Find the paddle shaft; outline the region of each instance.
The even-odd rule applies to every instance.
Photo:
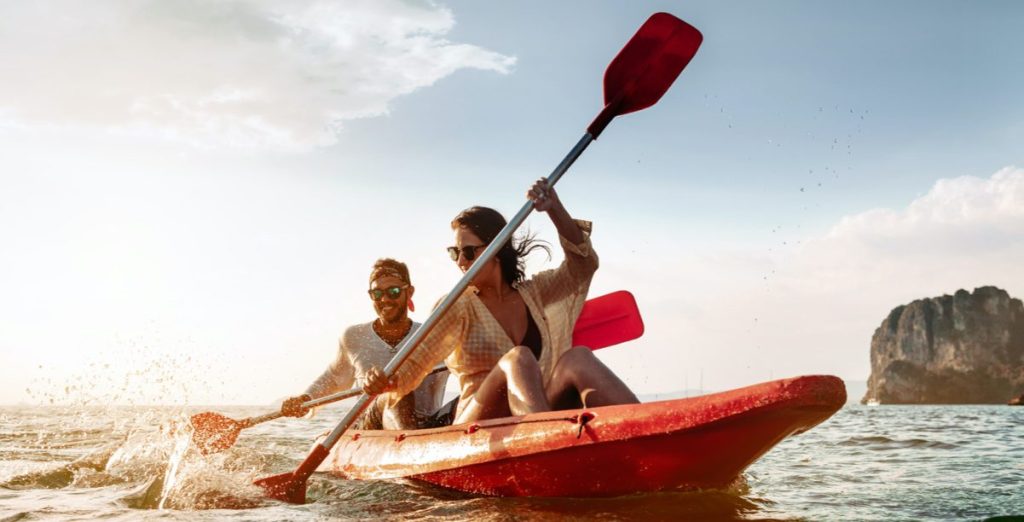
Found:
[[[649,18],[622,49],[605,71],[604,94],[605,106],[584,135],[547,179],[548,185],[553,186],[596,137],[615,116],[647,108],[657,102],[694,55],[700,44],[702,37],[698,31],[679,19],[666,13],[657,13]],[[325,459],[342,434],[368,406],[372,397],[364,395],[323,441],[315,446],[306,458],[294,472],[269,477],[255,481],[271,497],[295,503],[304,502],[307,479]],[[384,369],[385,378],[390,379],[426,335],[430,333],[440,319],[468,287],[477,274],[500,250],[533,209],[533,203],[528,201],[482,253],[481,259],[473,264],[459,282],[412,337],[405,340],[399,352]]]
[[[360,395],[362,392],[362,387],[354,387],[349,389],[307,401],[301,404],[301,408],[312,408],[336,402]],[[281,411],[277,411],[261,415],[242,419],[238,421],[239,429],[245,429],[262,423],[280,418],[284,416]],[[448,369],[443,363],[434,367],[430,373],[434,374]]]
[[[498,252],[533,210],[533,201],[528,201],[490,243],[456,285],[415,332],[402,343],[399,351],[383,370],[386,377],[390,379],[394,373],[408,358],[419,344],[433,329],[440,319],[468,287],[476,276]],[[364,394],[330,433],[306,458],[293,475],[297,480],[304,480],[313,473],[342,435],[366,409],[374,397]],[[547,178],[548,185],[553,187],[594,139],[588,131]]]

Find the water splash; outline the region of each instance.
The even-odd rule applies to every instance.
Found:
[[[178,471],[188,451],[191,444],[190,437],[181,437],[179,436],[169,458],[167,470],[164,476],[163,485],[160,497],[160,501],[158,505],[159,509],[165,509],[167,501],[171,493],[175,488],[178,483]]]
[[[157,509],[241,509],[261,506],[265,503],[261,490],[252,484],[262,470],[264,461],[259,455],[238,449],[215,455],[202,455],[192,443],[192,429],[186,418],[178,425],[176,441],[168,456]]]
[[[132,425],[124,431],[106,434],[103,438],[116,441],[92,448],[85,448],[85,454],[67,463],[21,473],[0,482],[0,487],[17,490],[102,488],[130,486],[118,501],[122,506],[137,509],[180,510],[221,509],[237,509],[257,507],[265,503],[259,490],[251,482],[266,471],[267,459],[253,451],[239,448],[217,455],[203,456],[191,443],[192,429],[185,411],[150,410],[132,418]],[[62,433],[90,432],[81,425],[94,419],[89,414],[65,419],[39,434],[36,440],[48,440]],[[40,449],[22,446],[18,452],[23,455]]]

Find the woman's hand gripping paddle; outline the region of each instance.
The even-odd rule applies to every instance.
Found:
[[[657,13],[647,20],[613,60],[606,71],[604,81],[604,108],[590,125],[584,135],[569,153],[547,178],[548,186],[553,186],[590,144],[616,116],[644,109],[656,103],[667,90],[696,53],[702,40],[700,32],[688,24],[666,13]],[[344,432],[369,405],[372,397],[364,394],[326,438],[316,445],[306,458],[293,472],[268,477],[255,482],[269,497],[293,503],[304,503],[307,479],[327,457],[331,449]],[[436,308],[417,331],[403,341],[397,354],[382,371],[389,380],[415,348],[435,326],[440,318],[463,293],[477,274],[496,254],[532,211],[533,203],[528,201],[492,241],[446,297]]]
[[[644,329],[642,320],[634,298],[628,291],[619,291],[591,299],[586,302],[576,323],[573,334],[573,345],[588,347],[595,350],[629,341],[641,337]],[[190,420],[193,428],[192,441],[203,455],[223,451],[233,446],[241,430],[284,416],[279,410],[262,415],[235,420],[215,412],[204,412],[193,415]],[[309,409],[360,395],[363,389],[356,387],[347,390],[305,402],[300,407]],[[432,372],[444,371],[447,366],[439,365]]]

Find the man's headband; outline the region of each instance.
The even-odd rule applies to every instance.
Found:
[[[412,283],[401,271],[394,267],[388,266],[383,266],[377,268],[371,272],[369,280],[371,283],[378,278],[388,276],[392,276],[402,280],[408,284]]]

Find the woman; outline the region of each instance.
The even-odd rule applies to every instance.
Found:
[[[413,310],[412,298],[414,291],[406,264],[392,259],[380,259],[373,265],[368,292],[378,317],[373,321],[348,327],[341,338],[336,358],[318,379],[311,384],[303,395],[288,399],[282,405],[282,414],[295,417],[307,415],[309,408],[300,407],[303,402],[351,388],[357,381],[361,381],[369,368],[386,365],[397,352],[396,348],[419,324],[408,318],[408,312]],[[389,407],[382,396],[369,408],[359,422],[361,429],[414,429],[441,405],[448,372],[428,375],[415,392],[406,394]]]
[[[547,182],[541,178],[526,193],[537,211],[546,212],[558,231],[566,259],[557,269],[541,272],[526,280],[524,276],[524,256],[539,247],[530,237],[507,243],[478,275],[388,383],[378,367],[368,371],[365,389],[371,393],[387,392],[389,404],[413,388],[435,363],[446,357],[446,365],[459,379],[461,391],[454,423],[561,409],[639,402],[631,390],[585,347],[571,346],[573,327],[584,303],[598,260],[589,240],[590,222],[573,220]],[[482,207],[472,207],[459,214],[452,223],[456,243],[448,252],[465,273],[487,245],[507,223],[497,211]]]

